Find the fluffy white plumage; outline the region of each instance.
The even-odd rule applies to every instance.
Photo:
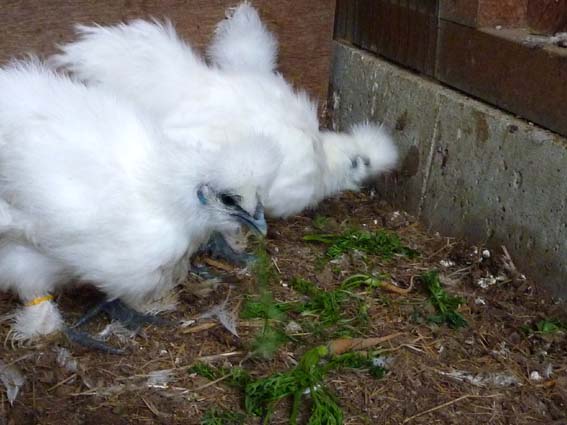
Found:
[[[210,66],[178,36],[171,24],[139,20],[111,27],[77,26],[79,39],[61,47],[61,53],[52,58],[52,63],[68,70],[84,82],[102,85],[142,106],[160,121],[167,135],[181,142],[189,137],[188,131],[197,128],[204,139],[221,145],[228,134],[261,134],[277,142],[283,154],[283,161],[278,173],[263,195],[266,211],[270,216],[283,217],[297,213],[342,190],[357,190],[365,180],[393,168],[398,158],[397,150],[388,135],[380,126],[369,124],[356,125],[349,133],[320,132],[316,108],[304,92],[297,92],[274,70],[277,57],[277,41],[261,21],[256,10],[246,2],[230,11],[229,18],[218,24],[213,42],[208,51]]]
[[[14,290],[25,304],[51,293],[58,286],[76,278],[93,283],[112,299],[118,298],[135,308],[167,290],[187,272],[185,261],[214,230],[233,232],[238,228],[237,214],[251,220],[258,208],[258,182],[270,182],[279,162],[278,148],[260,136],[234,135],[221,146],[209,143],[200,144],[185,127],[185,139],[191,139],[192,143],[180,143],[166,138],[159,127],[125,101],[103,90],[74,82],[47,69],[37,60],[16,63],[0,70],[0,227],[0,290]],[[14,337],[24,339],[61,329],[62,321],[56,306],[49,300],[33,305],[26,306],[15,315]]]
[[[217,25],[212,42],[207,51],[207,56],[211,62],[224,69],[233,69],[241,72],[262,73],[272,73],[276,71],[277,63],[278,44],[276,38],[261,21],[255,9],[247,1],[238,6],[227,10],[226,19]]]

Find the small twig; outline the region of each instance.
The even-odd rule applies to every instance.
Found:
[[[506,247],[502,244],[501,248],[503,252],[503,256],[502,257],[504,269],[510,273],[511,277],[514,282],[522,282],[526,280],[525,276],[519,272],[514,263]]]
[[[383,281],[385,282],[381,282],[379,287],[390,292],[395,293],[401,295],[407,295],[413,289],[414,283],[414,279],[415,275],[410,278],[410,283],[409,287],[405,288],[402,288],[389,282]]]
[[[420,417],[424,415],[441,409],[468,398],[484,398],[497,397],[501,395],[499,394],[490,395],[486,396],[474,395],[468,394],[442,404],[424,411],[405,419],[402,424],[406,424],[416,418]]]
[[[141,398],[144,403],[147,407],[156,417],[159,417],[164,418],[169,416],[164,413],[160,412],[150,401],[145,398],[146,397],[141,396]]]
[[[282,322],[280,320],[272,319],[253,319],[249,320],[239,321],[239,327],[259,328],[263,328],[267,324],[277,324]]]
[[[33,353],[29,353],[31,354],[26,354],[11,361],[4,364],[4,368],[5,367],[11,366],[21,361],[29,358],[34,356],[35,354]]]
[[[77,377],[77,374],[75,373],[73,374],[61,381],[51,387],[47,389],[47,392],[50,392],[55,389]]]
[[[443,251],[449,248],[451,248],[452,245],[450,243],[446,243],[444,246],[437,250],[426,258],[426,260],[429,260],[433,258]]]
[[[380,349],[381,354],[382,353],[391,352],[397,351],[403,348],[406,348],[414,351],[420,353],[425,353],[425,351],[410,344],[402,344],[398,346],[393,348],[386,348]]]
[[[219,359],[225,359],[223,358],[238,356],[244,354],[243,352],[239,351],[232,351],[234,352],[229,352],[213,355],[199,357],[194,360],[197,362],[203,362],[205,363],[212,362]]]
[[[540,388],[549,388],[554,387],[557,383],[557,381],[553,379],[551,379],[540,384],[536,384],[535,387]]]
[[[398,351],[399,350],[403,348],[407,348],[416,351],[416,352],[425,353],[425,351],[416,347],[415,344],[419,341],[420,341],[426,338],[420,336],[419,337],[409,342],[410,343],[400,344],[399,346],[390,348],[381,348],[380,351],[381,353]]]
[[[381,337],[365,338],[344,338],[332,340],[327,344],[330,354],[337,355],[347,352],[367,349],[406,334],[400,332]]]
[[[191,333],[195,333],[213,328],[219,325],[219,323],[215,322],[206,322],[189,328],[188,328],[181,331],[181,333],[186,334]]]
[[[207,257],[204,257],[202,261],[207,264],[218,269],[228,272],[232,272],[234,271],[234,267],[232,267],[229,265],[223,262]]]
[[[273,257],[272,256],[272,261],[276,269],[281,276],[282,273],[278,265],[277,260]]]
[[[455,271],[447,275],[447,277],[452,277],[458,274],[463,274],[469,272],[472,268],[472,266],[468,266],[463,268],[462,268]]]
[[[99,395],[99,391],[103,388],[99,387],[96,387],[82,392],[78,392],[72,393],[69,395],[73,397],[88,396],[95,396]]]
[[[199,391],[214,385],[223,381],[232,376],[231,374],[227,374],[215,380],[211,381],[206,384],[205,384],[193,389],[190,389],[190,391],[195,392]]]
[[[235,317],[238,316],[238,312],[240,311],[240,308],[243,302],[243,300],[241,299],[239,299],[234,307],[231,312]],[[230,291],[230,288],[229,289]]]

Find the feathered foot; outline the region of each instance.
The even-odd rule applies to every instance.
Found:
[[[110,354],[125,354],[126,351],[123,349],[113,347],[100,340],[94,338],[88,334],[69,327],[64,327],[63,332],[67,337],[70,341],[78,344],[86,348],[101,351]]]
[[[117,299],[112,301],[104,301],[99,303],[92,308],[71,327],[66,327],[63,330],[69,340],[90,349],[94,349],[111,354],[124,354],[126,350],[113,347],[98,339],[94,338],[87,333],[76,329],[88,323],[101,313],[106,313],[110,319],[118,322],[128,329],[134,331],[138,330],[145,325],[159,325],[163,326],[173,324],[169,321],[155,316],[151,314],[143,314],[127,306],[121,300]]]
[[[143,314],[127,306],[121,300],[117,299],[112,301],[103,301],[96,305],[91,309],[81,318],[76,322],[73,328],[81,327],[89,322],[101,313],[106,313],[110,319],[120,322],[125,327],[130,330],[137,330],[147,324],[164,326],[172,324],[167,320],[163,319],[151,314]]]
[[[13,341],[21,342],[56,332],[64,328],[64,323],[60,313],[56,305],[49,300],[44,300],[37,303],[26,305],[15,313],[13,317],[14,321],[9,336]]]

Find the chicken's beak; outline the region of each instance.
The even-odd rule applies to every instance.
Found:
[[[238,213],[233,214],[240,222],[248,227],[253,231],[258,234],[264,237],[267,235],[267,223],[265,219],[263,205],[259,201],[256,210],[253,216],[243,210],[238,211]]]

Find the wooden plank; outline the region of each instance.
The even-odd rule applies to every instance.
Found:
[[[437,78],[447,84],[563,135],[567,137],[567,110],[564,106],[567,98],[567,49],[551,46],[543,48],[530,48],[522,42],[528,34],[525,30],[477,30],[447,21],[441,21],[439,36]]]
[[[525,26],[526,20],[527,0],[480,0],[480,3],[478,19],[478,26],[483,27],[494,27],[498,25],[507,28],[515,28]]]
[[[30,52],[45,54],[54,53],[54,44],[72,39],[72,24],[77,23],[89,23],[112,24],[133,18],[168,17],[174,22],[179,32],[198,48],[202,48],[209,41],[215,24],[224,17],[224,9],[239,3],[234,0],[75,0],[2,0],[2,12],[0,16],[0,61],[4,62],[15,56]],[[268,0],[255,0],[254,4],[259,10],[270,28],[276,32],[280,41],[280,62],[283,73],[298,86],[306,88],[311,95],[321,100],[326,99],[330,61],[331,45],[335,0],[281,0],[276,2]]]
[[[421,48],[419,40],[426,36],[426,27],[422,19],[412,22],[408,17],[407,24],[407,30],[408,36],[406,42],[407,61],[413,61],[413,69],[424,69],[425,64],[424,59],[425,57]],[[408,8],[415,13],[419,10],[419,0],[409,0],[408,4]],[[410,32],[415,32],[416,36],[412,37]]]
[[[333,35],[333,39],[346,39],[350,38],[346,36],[347,27],[348,11],[348,7],[349,3],[345,1],[337,1],[335,15]]]
[[[418,37],[412,37],[412,33],[415,29],[414,23],[412,18],[415,11],[410,9],[408,0],[399,0],[399,4],[398,33],[400,36],[400,42],[398,43],[397,56],[400,63],[405,63],[414,69],[417,65],[416,56],[409,56],[409,40],[412,38],[416,39]]]
[[[338,23],[335,38],[347,41],[358,47],[381,55],[393,61],[429,75],[434,74],[437,22],[437,0],[338,0],[337,15]]]
[[[550,35],[562,31],[567,31],[567,0],[528,0],[527,13],[527,22],[531,32],[538,34],[543,34]]]
[[[479,0],[440,0],[439,13],[440,18],[453,22],[473,27],[477,27],[477,22],[479,6]]]
[[[440,0],[440,18],[453,22],[472,27],[482,27],[495,26],[499,25],[507,28],[514,27],[520,27],[526,24],[526,18],[527,0]]]

